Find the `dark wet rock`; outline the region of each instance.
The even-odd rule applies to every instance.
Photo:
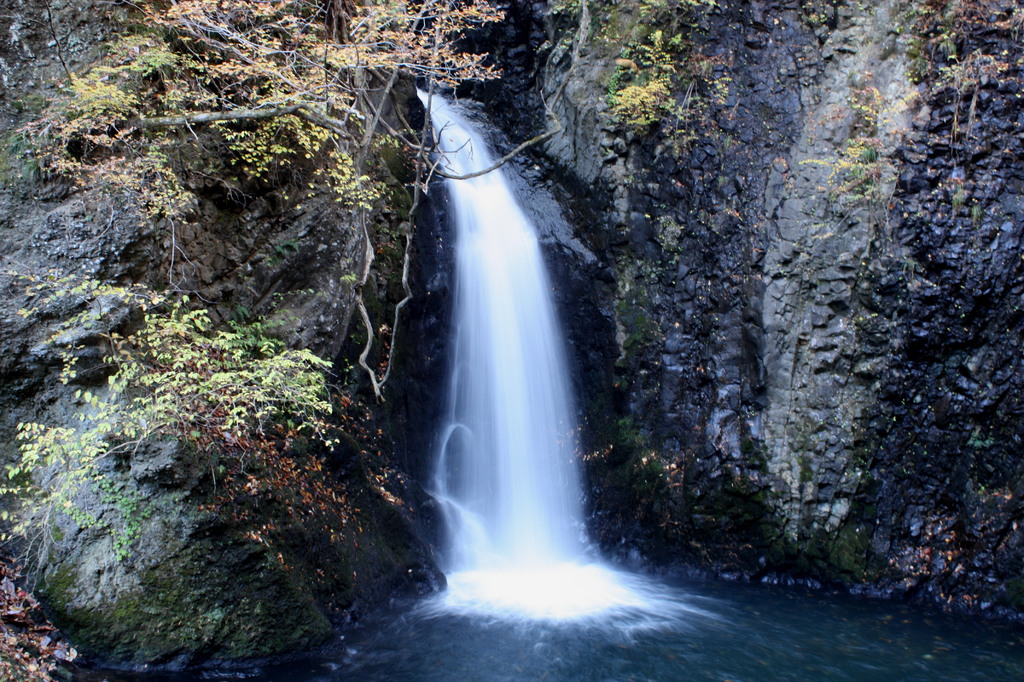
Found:
[[[574,297],[562,301],[573,349],[589,372],[580,382],[594,535],[606,550],[625,559],[638,552],[661,564],[702,564],[749,577],[767,574],[847,583],[862,593],[899,595],[1003,615],[1021,606],[1020,466],[1014,455],[1020,440],[1022,297],[1021,227],[1024,223],[1020,166],[1019,46],[1007,24],[969,23],[958,54],[1003,54],[1009,69],[956,93],[932,75],[916,89],[907,78],[912,31],[904,3],[890,2],[811,15],[793,1],[752,5],[728,2],[700,17],[693,50],[727,58],[728,95],[693,126],[694,141],[677,151],[666,128],[631,131],[608,116],[605,94],[619,45],[606,38],[593,40],[554,108],[567,127],[528,162],[543,169],[538,182],[554,187],[577,234],[598,263],[571,256],[557,273]],[[495,120],[516,140],[540,130],[541,95],[555,94],[569,64],[560,42],[575,28],[567,15],[546,16],[528,3],[514,3],[495,44],[530,44],[503,61],[508,88],[478,91]],[[830,166],[852,135],[864,134],[850,108],[851,96],[872,86],[884,99],[877,134],[894,169],[881,201],[860,203],[828,195]],[[600,281],[577,297],[574,278]],[[603,315],[575,315],[580,299]],[[1002,22],[1012,8],[1008,2],[993,15]],[[615,273],[610,287],[594,272]]]

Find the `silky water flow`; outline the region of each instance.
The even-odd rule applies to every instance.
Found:
[[[446,180],[456,244],[455,342],[450,379],[448,419],[442,434],[432,492],[444,510],[447,532],[446,563],[448,589],[431,607],[449,611],[557,620],[617,616],[632,622],[670,617],[673,610],[659,598],[655,584],[604,565],[589,551],[582,519],[582,491],[575,461],[576,426],[561,333],[535,227],[513,195],[502,168],[476,177]],[[449,101],[419,93],[430,112],[442,168],[448,175],[469,175],[495,163],[478,130]]]

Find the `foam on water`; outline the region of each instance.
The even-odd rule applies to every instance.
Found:
[[[599,615],[622,608],[646,608],[647,604],[644,599],[620,583],[608,569],[596,564],[585,565],[568,562],[561,564],[542,566],[536,568],[484,569],[459,572],[450,576],[445,603],[449,608],[463,612],[505,613],[511,616],[553,620],[568,620]]]

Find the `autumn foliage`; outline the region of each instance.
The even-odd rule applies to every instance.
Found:
[[[330,166],[341,169],[338,177],[324,176],[342,196],[357,195],[368,185],[360,159],[380,122],[379,113],[399,75],[450,86],[467,79],[487,79],[496,75],[481,56],[459,50],[457,38],[477,25],[498,20],[502,15],[486,2],[442,0],[408,3],[391,1],[358,5],[310,0],[252,2],[248,0],[143,0],[101,61],[82,73],[69,73],[61,95],[24,131],[37,149],[42,169],[129,191],[152,218],[172,216],[186,210],[189,201],[180,179],[188,164],[175,156],[195,141],[195,127],[214,126],[231,153],[227,168],[265,178],[320,154],[334,154]]]
[[[6,556],[0,553],[0,679],[11,682],[31,682],[52,680],[50,674],[60,662],[71,662],[77,657],[77,653],[46,619],[37,601],[15,583],[20,577],[14,563]]]
[[[325,418],[332,412],[324,379],[330,364],[307,350],[287,349],[258,322],[216,330],[206,311],[186,309],[187,297],[170,303],[161,295],[141,287],[124,287],[65,277],[23,275],[27,291],[42,306],[69,298],[85,308],[66,322],[49,342],[59,347],[68,329],[94,329],[105,341],[106,386],[73,393],[82,406],[79,424],[53,426],[28,421],[17,425],[22,459],[8,466],[0,493],[25,498],[22,520],[15,526],[37,553],[46,554],[56,514],[67,514],[82,528],[102,524],[111,535],[118,558],[127,558],[139,529],[139,501],[136,497],[107,493],[119,513],[100,518],[78,504],[81,492],[94,484],[103,489],[102,462],[131,457],[145,442],[171,438],[208,460],[203,466],[245,487],[249,482],[234,475],[256,462],[266,471],[293,469],[290,462],[276,468],[275,455],[288,451],[294,438],[313,439],[328,447],[333,444]],[[124,336],[110,326],[111,311],[133,307],[145,313],[142,328]],[[64,350],[65,365],[60,380],[67,385],[78,378],[76,346]],[[46,472],[45,485],[36,485],[37,472]],[[20,314],[30,317],[38,311],[26,307]]]

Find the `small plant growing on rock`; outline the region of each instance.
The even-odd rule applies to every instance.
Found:
[[[81,527],[93,527],[102,521],[77,503],[80,494],[91,488],[119,512],[117,521],[102,520],[113,536],[118,558],[126,558],[139,527],[135,516],[142,512],[141,500],[112,486],[102,473],[108,462],[129,457],[147,442],[171,438],[189,446],[198,454],[237,462],[282,451],[295,438],[309,436],[331,445],[323,416],[332,412],[323,376],[330,364],[306,350],[287,349],[258,322],[215,329],[206,310],[189,310],[187,296],[174,301],[140,287],[124,288],[92,281],[21,276],[29,282],[28,292],[41,296],[44,302],[70,298],[84,302],[86,309],[66,322],[49,342],[66,345],[69,331],[85,327],[100,330],[113,311],[133,307],[143,311],[142,328],[124,335],[109,330],[101,333],[109,354],[103,359],[109,372],[105,387],[74,391],[81,406],[78,426],[53,426],[32,422],[18,424],[21,460],[7,467],[7,483],[0,493],[22,496],[28,507],[17,530],[42,549],[47,545],[56,515],[68,515]],[[68,347],[61,381],[66,384],[78,378],[77,358]]]
[[[895,177],[895,167],[889,157],[892,144],[885,139],[883,129],[895,115],[905,110],[909,103],[906,99],[889,106],[877,87],[869,86],[852,91],[849,100],[849,108],[853,113],[852,131],[840,152],[831,158],[823,159],[806,159],[803,163],[824,165],[829,171],[826,188],[834,202],[842,206],[879,206],[886,203],[892,190]]]
[[[634,128],[646,127],[664,117],[670,110],[672,75],[675,71],[672,58],[666,50],[664,38],[661,31],[655,31],[648,42],[628,45],[617,62],[617,69],[608,86],[608,102],[613,115],[627,125]]]
[[[691,45],[688,37],[693,29],[688,26],[696,12],[718,6],[714,0],[652,0],[635,6],[636,25],[631,29],[618,58],[607,88],[607,100],[612,116],[635,132],[640,132],[660,123],[669,131],[676,149],[687,145],[693,138],[692,127],[705,119],[712,103],[722,104],[730,92],[731,80],[728,76],[715,74],[722,58],[703,55]],[[648,33],[650,26],[662,27]]]

